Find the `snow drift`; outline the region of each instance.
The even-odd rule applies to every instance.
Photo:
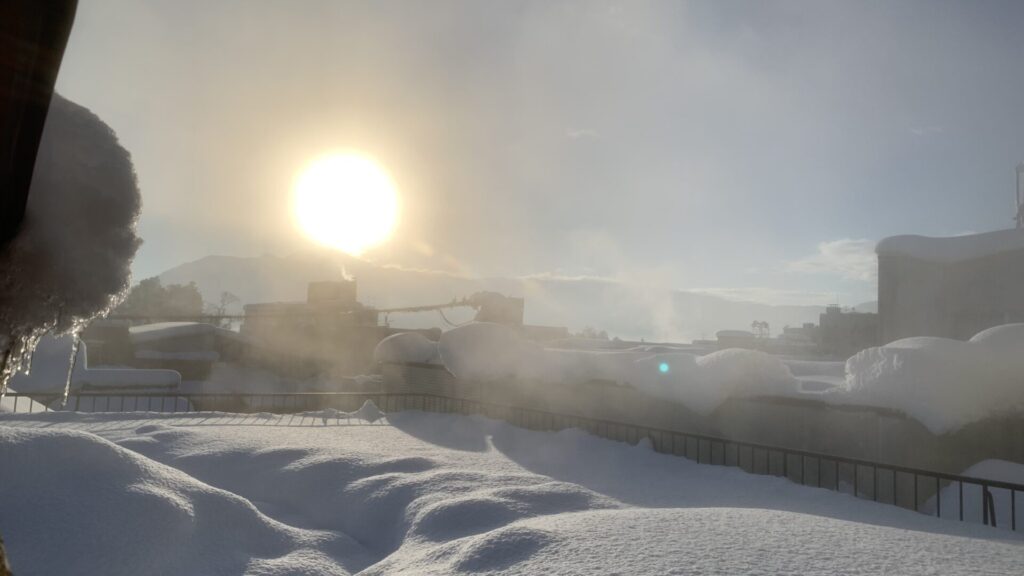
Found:
[[[42,136],[22,227],[15,239],[0,249],[0,393],[9,379],[27,360],[39,338],[46,332],[64,333],[76,331],[88,320],[107,311],[128,287],[130,262],[140,244],[134,228],[140,208],[140,194],[129,153],[119,144],[113,131],[90,111],[55,94]]]
[[[430,340],[420,333],[411,332],[394,334],[380,341],[374,351],[374,363],[391,362],[434,363],[439,363],[439,354],[438,343]]]
[[[921,337],[902,339],[883,346],[863,350],[848,360],[846,366],[847,375],[844,389],[828,395],[830,401],[892,408],[910,414],[935,434],[951,432],[969,423],[1000,414],[1024,411],[1024,324],[1009,324],[988,329],[979,333],[966,342],[941,338]]]
[[[620,350],[589,350],[546,348],[522,338],[517,330],[497,324],[475,323],[445,331],[436,347],[442,364],[457,378],[485,382],[520,379],[553,383],[611,380],[664,399],[679,402],[700,413],[709,414],[730,398],[769,396],[812,399],[833,404],[862,406],[897,410],[915,418],[935,434],[949,433],[967,424],[1005,413],[1024,413],[1024,324],[1010,324],[987,329],[966,342],[937,338],[910,338],[862,351],[844,363],[793,361],[751,350],[728,349],[702,355],[672,349],[643,347]],[[409,334],[378,348],[378,356],[393,361],[422,361],[434,352],[434,343]]]
[[[950,483],[941,488],[939,495],[942,505],[938,507],[943,518],[960,518],[961,489],[963,496],[963,520],[974,523],[982,523],[984,519],[982,504],[982,487],[977,484],[965,483],[962,487],[957,483]],[[966,477],[1007,482],[1024,485],[1024,463],[1019,463],[996,459],[989,459],[976,463],[959,474]],[[1001,488],[990,488],[993,500],[993,511],[997,526],[1006,528],[1011,526],[1010,519],[1012,507],[1016,505],[1016,516],[1018,520],[1024,516],[1024,502],[1019,493],[1013,498],[1008,490]],[[936,501],[934,495],[924,503],[922,510],[926,513],[936,513]]]
[[[443,365],[456,377],[469,380],[488,381],[515,378],[555,383],[603,379],[629,385],[658,397],[680,402],[701,413],[710,413],[728,398],[776,394],[786,395],[796,393],[797,381],[778,358],[754,350],[728,349],[701,356],[683,352],[652,353],[647,347],[613,351],[570,350],[543,348],[536,344],[522,339],[514,329],[496,324],[474,323],[445,332],[438,344]]]
[[[110,576],[175,574],[341,575],[346,574],[749,574],[1021,574],[1021,535],[970,524],[939,520],[915,512],[719,466],[707,466],[652,451],[647,443],[632,447],[569,429],[558,433],[529,431],[482,417],[406,412],[386,416],[389,425],[344,425],[290,414],[241,419],[236,415],[45,414],[0,416],[0,523],[18,576],[67,573]]]
[[[347,573],[342,564],[323,555],[330,550],[336,558],[358,561],[364,555],[356,542],[342,534],[293,528],[265,516],[244,498],[202,483],[187,475],[91,434],[73,431],[20,430],[0,426],[0,506],[11,559],[18,574],[297,574],[304,565],[310,574]],[[280,566],[282,558],[289,564]]]

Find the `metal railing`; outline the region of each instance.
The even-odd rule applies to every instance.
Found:
[[[552,431],[576,428],[607,439],[635,444],[647,439],[655,452],[685,457],[698,463],[738,467],[749,473],[784,477],[795,483],[824,488],[937,516],[971,521],[975,515],[982,524],[1017,531],[1017,493],[1024,493],[1024,485],[781,447],[636,424],[495,403],[423,393],[177,393],[83,392],[71,395],[63,410],[98,412],[157,412],[161,413],[220,412],[246,413],[265,412],[285,414],[328,409],[355,411],[368,399],[386,413],[413,410],[470,415],[477,414],[506,421],[513,425],[531,430]],[[50,411],[59,403],[60,395],[9,393],[4,403],[14,413]]]

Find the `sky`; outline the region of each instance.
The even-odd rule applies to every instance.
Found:
[[[133,155],[144,201],[138,230],[144,241],[132,270],[136,280],[207,255],[284,255],[312,248],[290,213],[291,183],[305,163],[327,150],[348,149],[372,156],[390,172],[398,187],[401,213],[394,238],[363,256],[378,263],[478,276],[586,276],[662,285],[763,302],[850,305],[875,299],[874,242],[896,233],[946,236],[1012,227],[1015,165],[1024,159],[1024,3],[1014,1],[916,2],[697,2],[313,1],[81,0],[58,82],[58,91],[101,116]]]

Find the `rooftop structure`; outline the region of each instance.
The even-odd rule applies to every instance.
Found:
[[[937,336],[964,340],[989,327],[1024,320],[1024,227],[986,233],[942,238],[932,238],[920,236],[897,236],[884,239],[877,246],[879,271],[878,278],[878,300],[881,335],[883,343],[914,336]]]

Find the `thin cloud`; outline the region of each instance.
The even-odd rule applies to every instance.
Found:
[[[820,292],[778,289],[765,287],[742,287],[740,288],[702,288],[686,290],[687,292],[705,294],[736,302],[746,302],[779,306],[824,306],[835,302],[839,295],[833,292]]]
[[[875,252],[875,242],[867,239],[840,239],[819,243],[817,253],[787,263],[786,269],[790,271],[811,274],[818,274],[838,276],[844,279],[874,283],[877,279],[877,258]]]

